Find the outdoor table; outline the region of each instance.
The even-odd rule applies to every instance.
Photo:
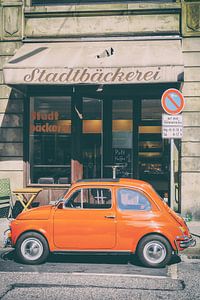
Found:
[[[16,195],[18,202],[19,200],[23,207],[23,211],[29,209],[32,203],[37,196],[43,189],[41,188],[20,188],[22,189],[18,189],[11,191]],[[31,197],[29,198],[28,199],[28,194]]]

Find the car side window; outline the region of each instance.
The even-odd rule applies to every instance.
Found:
[[[117,198],[118,208],[121,210],[147,211],[151,210],[151,205],[149,201],[146,196],[144,196],[141,192],[129,189],[122,189],[124,188],[117,190]]]
[[[90,188],[92,189],[87,189],[87,194],[85,198],[84,196],[84,200],[83,207],[89,209],[107,209],[111,208],[112,203],[111,198],[111,191],[110,189],[102,188]]]
[[[75,191],[71,196],[65,203],[64,207],[68,208],[72,208],[95,209],[107,209],[111,208],[112,205],[111,190],[106,188],[86,188]]]
[[[74,192],[66,202],[65,201],[64,207],[69,208],[81,208],[81,190],[78,190]]]

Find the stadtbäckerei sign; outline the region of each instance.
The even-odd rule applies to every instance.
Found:
[[[64,84],[87,83],[97,83],[108,84],[125,83],[123,84],[132,83],[140,83],[157,82],[170,81],[178,78],[173,78],[172,79],[173,75],[167,75],[174,72],[167,72],[170,67],[166,66],[164,67],[144,67],[138,68],[134,67],[126,68],[128,67],[108,68],[72,68],[54,69],[36,68],[28,70],[24,69],[18,74],[20,77],[23,76],[23,82],[27,84]]]

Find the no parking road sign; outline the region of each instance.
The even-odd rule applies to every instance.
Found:
[[[162,96],[161,101],[162,106],[166,113],[173,115],[179,114],[183,110],[185,103],[185,102],[184,98],[182,94],[179,90],[171,88],[165,91]]]

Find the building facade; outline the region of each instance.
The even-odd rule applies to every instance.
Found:
[[[10,177],[12,188],[27,186],[41,186],[45,189],[40,195],[40,203],[47,203],[57,197],[65,188],[78,179],[113,177],[131,177],[149,181],[162,197],[167,197],[170,205],[184,216],[188,213],[195,219],[200,219],[200,198],[199,193],[200,171],[200,101],[200,1],[116,1],[112,3],[108,1],[60,1],[2,0],[0,4],[1,23],[0,42],[0,111],[1,121],[0,136],[0,178]],[[161,105],[162,93],[171,87],[181,91],[186,103],[183,112],[183,139],[174,139],[173,146],[169,140],[162,138],[162,116],[164,112]]]

